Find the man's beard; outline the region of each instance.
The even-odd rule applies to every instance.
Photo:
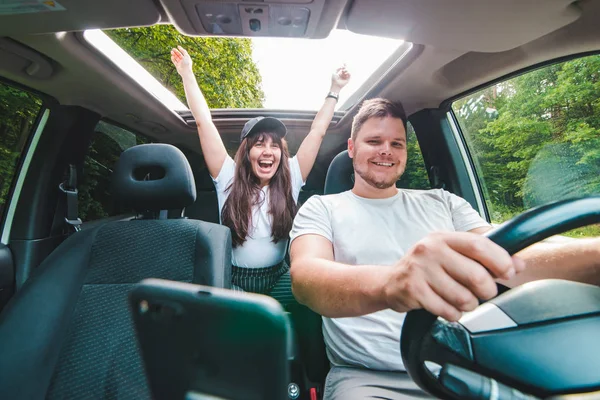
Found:
[[[355,173],[359,175],[366,183],[373,187],[380,189],[386,189],[390,187],[395,185],[396,181],[398,181],[403,174],[404,170],[400,171],[398,175],[390,177],[388,180],[378,180],[374,174],[369,173],[367,165],[364,171],[360,169],[357,165],[355,156],[352,160],[354,168]]]

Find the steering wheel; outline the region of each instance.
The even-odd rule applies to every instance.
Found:
[[[418,386],[436,397],[448,399],[454,398],[441,384],[436,375],[427,367],[426,362],[432,362],[441,367],[448,363],[476,371],[482,370],[489,375],[490,370],[480,366],[470,347],[472,338],[470,332],[458,324],[442,320],[425,310],[421,309],[408,312],[401,333],[401,351],[403,362],[408,373]],[[600,196],[589,197],[556,202],[530,210],[512,219],[505,224],[486,233],[488,238],[505,249],[511,255],[550,236],[580,227],[600,222]],[[504,297],[514,292],[514,288]],[[505,291],[501,286],[499,293]],[[530,386],[530,391],[535,390]]]

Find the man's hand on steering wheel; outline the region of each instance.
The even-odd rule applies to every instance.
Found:
[[[462,312],[471,311],[479,305],[479,299],[487,300],[497,295],[496,278],[507,279],[524,270],[525,262],[517,257],[511,257],[508,252],[484,236],[467,232],[450,232],[448,233],[433,233],[416,243],[393,268],[384,291],[385,300],[390,308],[400,312],[423,308],[450,321],[456,321],[461,318]]]
[[[437,314],[448,320],[456,320],[455,315],[445,315],[423,304],[424,309],[416,310],[416,306],[407,314],[403,323],[401,337],[401,352],[404,365],[409,375],[420,387],[436,397],[447,399],[462,398],[454,392],[450,393],[427,365],[428,361],[442,367],[450,364],[462,367],[500,381],[510,378],[510,386],[526,393],[532,393],[544,398],[570,388],[577,392],[591,385],[576,373],[569,376],[564,371],[578,371],[569,366],[576,365],[577,360],[586,358],[594,360],[585,350],[569,352],[566,363],[556,363],[553,372],[548,372],[548,359],[556,359],[555,348],[537,348],[531,345],[525,349],[519,349],[520,338],[525,337],[538,327],[538,323],[549,321],[542,333],[546,341],[550,332],[558,343],[572,344],[572,350],[582,350],[577,340],[594,342],[595,332],[590,335],[587,330],[562,330],[564,320],[571,322],[573,316],[596,316],[588,311],[590,301],[594,302],[598,294],[585,283],[569,283],[568,280],[586,282],[592,278],[597,282],[598,240],[566,242],[552,250],[545,249],[541,257],[523,254],[528,263],[527,272],[510,280],[512,284],[524,275],[538,279],[550,278],[559,279],[555,285],[568,289],[569,302],[558,302],[568,306],[553,314],[552,301],[543,303],[544,298],[554,299],[554,294],[547,291],[538,291],[539,287],[521,287],[519,292],[504,295],[502,301],[505,311],[493,301],[477,315],[471,317],[470,322],[488,320],[473,333],[462,323],[454,324],[438,320]],[[600,222],[600,195],[564,200],[530,210],[485,233],[485,237],[469,236],[472,240],[468,254],[442,239],[432,242],[426,254],[435,251],[439,254],[433,260],[441,260],[441,265],[430,268],[455,276],[455,270],[447,267],[456,261],[441,253],[445,244],[490,272],[488,276],[462,285],[468,288],[489,284],[489,278],[504,278],[510,270],[509,254],[515,254],[551,236]],[[519,363],[518,359],[512,364],[506,362],[511,354],[529,358],[525,369],[535,372],[525,376],[510,374]],[[552,377],[564,376],[571,378],[556,386],[556,379],[551,379],[553,384],[549,386],[543,383],[545,376]],[[512,264],[517,274],[524,268],[524,262],[513,257]],[[529,324],[526,318],[510,317],[523,311],[536,316]],[[493,336],[496,341],[493,356],[485,343]],[[512,349],[504,361],[496,362],[505,349]],[[444,298],[455,311],[462,305]],[[479,298],[486,301],[493,297],[492,291]],[[547,311],[557,317],[551,321],[544,317]],[[474,271],[472,263],[465,263],[463,269]],[[507,330],[501,327],[508,321],[512,321]],[[407,255],[414,255],[417,244]],[[533,310],[521,305],[534,304]],[[516,335],[521,327],[525,336]],[[489,325],[501,321],[495,329]],[[476,336],[483,340],[473,344]],[[535,364],[533,356],[541,356]],[[593,375],[590,381],[597,382],[597,378]],[[455,232],[450,237],[460,237]],[[587,370],[598,370],[595,366]],[[417,293],[414,288],[409,293]],[[546,371],[541,374],[534,371]],[[471,289],[471,294],[478,295]],[[491,336],[489,332],[498,333]]]

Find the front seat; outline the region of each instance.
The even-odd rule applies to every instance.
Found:
[[[297,303],[286,306],[288,312],[289,310],[297,341],[299,360],[305,371],[310,386],[319,385],[324,382],[329,368],[329,362],[326,356],[325,346],[322,331],[322,320],[321,316],[302,304]],[[334,194],[349,190],[353,187],[353,167],[347,151],[343,151],[333,159],[328,169],[325,182],[324,194]]]
[[[344,150],[335,157],[330,164],[326,176],[324,190],[324,195],[341,193],[352,189],[354,185],[354,171],[352,161],[348,154],[348,150]]]
[[[37,269],[0,315],[0,392],[3,399],[77,398],[88,399],[112,398],[150,398],[127,303],[127,294],[136,283],[145,278],[158,278],[221,287],[230,287],[231,245],[229,228],[197,220],[179,219],[137,219],[109,223],[75,233],[60,245]],[[171,145],[149,144],[134,147],[123,152],[113,174],[113,189],[116,199],[146,216],[161,214],[160,210],[181,209],[193,203],[196,196],[194,180],[189,164],[181,151]]]

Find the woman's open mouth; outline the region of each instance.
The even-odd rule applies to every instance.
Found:
[[[258,162],[259,169],[261,173],[268,173],[272,170],[274,163],[272,160],[264,160]]]

